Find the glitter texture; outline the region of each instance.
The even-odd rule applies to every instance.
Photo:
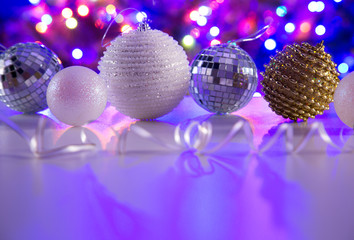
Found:
[[[138,29],[122,35],[113,40],[105,52],[99,63],[100,76],[107,81],[108,89],[108,101],[122,113],[133,118],[142,119],[154,119],[164,115],[173,110],[180,102],[187,91],[190,76],[189,65],[186,54],[183,49],[173,38],[159,30],[151,30],[145,22],[142,22]]]
[[[264,96],[265,100],[269,102],[269,107],[277,114],[295,121],[299,119],[307,120],[309,117],[314,118],[319,114],[323,114],[323,111],[329,109],[329,103],[333,102],[333,98],[334,92],[339,82],[338,78],[339,74],[336,69],[336,64],[331,60],[331,55],[325,52],[323,42],[313,46],[307,43],[302,43],[301,45],[295,44],[286,46],[282,51],[278,52],[274,58],[272,58],[269,64],[265,66],[265,72],[261,73],[264,78],[261,83],[263,87]]]
[[[51,79],[62,67],[56,55],[49,49],[42,45],[35,43],[19,43],[7,49],[2,53],[0,55],[0,100],[12,109],[26,113],[33,113],[47,108],[46,95],[47,87]]]
[[[235,44],[231,43],[212,46],[201,51],[194,59],[191,67],[192,75],[191,77],[189,91],[198,105],[211,112],[222,114],[230,113],[244,107],[251,99],[256,89],[258,83],[257,70],[255,64],[250,56],[242,49]]]
[[[71,66],[60,71],[53,77],[48,87],[47,94],[47,98],[49,109],[56,118],[62,122],[74,126],[81,126],[89,122],[97,119],[105,109],[107,101],[107,88],[106,84],[102,78],[100,78],[98,74],[89,68],[81,66]]]
[[[352,72],[346,76],[341,80],[336,89],[334,95],[334,107],[336,112],[338,116],[342,121],[344,123],[351,128],[354,128],[354,113],[353,109],[354,101],[354,72]]]

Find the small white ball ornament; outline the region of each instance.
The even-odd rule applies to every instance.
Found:
[[[339,83],[335,91],[334,96],[334,104],[335,110],[339,118],[348,126],[352,128],[354,128],[354,113],[353,109],[354,103],[354,72],[351,72],[351,73],[344,77]]]
[[[108,89],[108,100],[119,111],[124,114],[133,118],[142,119],[155,119],[168,113],[174,109],[182,100],[188,89],[190,76],[189,65],[186,54],[181,46],[169,35],[159,30],[151,30],[145,20],[139,26],[137,30],[131,31],[115,38],[105,52],[99,63],[100,76],[107,81]]]
[[[47,91],[47,102],[50,110],[57,119],[66,124],[74,126],[81,126],[89,122],[97,119],[101,115],[105,108],[107,101],[107,89],[105,81],[95,72],[88,68],[80,66],[71,66],[60,71],[54,76],[49,84]]]

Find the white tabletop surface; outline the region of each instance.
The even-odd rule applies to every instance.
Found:
[[[132,130],[136,125],[138,129],[144,129],[165,143],[174,144],[173,138],[176,125],[191,119],[210,122],[214,130],[207,149],[223,140],[235,123],[240,119],[250,124],[253,134],[253,143],[258,150],[272,139],[285,120],[271,112],[263,98],[254,98],[248,106],[230,116],[212,116],[197,106],[190,97],[186,97],[174,111],[156,121],[145,122],[132,120],[120,114],[112,107],[108,107],[98,120],[81,128],[74,128],[49,120],[45,128],[44,143],[46,149],[80,142],[82,130],[86,133],[87,141],[95,144],[95,149],[73,154],[59,154],[49,157],[39,158],[33,155],[25,141],[5,124],[0,123],[0,239],[7,240],[34,239],[38,240],[105,239],[247,239],[297,239],[354,239],[354,152],[340,150],[354,146],[353,132],[338,119],[332,105],[329,111],[306,124],[302,123],[292,124],[295,135],[294,141],[302,141],[312,123],[321,122],[331,139],[340,149],[329,146],[316,133],[298,153],[287,152],[285,146],[288,140],[282,134],[266,152],[253,151],[242,132],[220,150],[208,155],[198,154],[190,149],[172,150],[141,136]],[[1,105],[0,113],[14,122],[29,136],[33,136],[41,115],[24,115],[16,113]],[[128,128],[125,154],[118,154],[119,141],[113,130],[118,131]]]

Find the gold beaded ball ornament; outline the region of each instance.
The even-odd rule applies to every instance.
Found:
[[[310,117],[314,119],[316,115],[323,114],[323,111],[329,109],[329,103],[333,102],[333,95],[339,81],[339,74],[336,69],[336,64],[331,60],[331,55],[325,52],[323,42],[313,46],[307,43],[288,45],[281,51],[277,51],[276,57],[271,57],[269,64],[265,66],[265,71],[261,73],[264,78],[261,84],[263,86],[264,98],[269,103],[269,107],[277,114],[295,121],[301,119],[306,121]]]

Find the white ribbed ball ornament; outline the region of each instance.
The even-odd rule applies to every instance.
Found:
[[[124,34],[114,39],[104,53],[99,63],[100,76],[107,81],[108,89],[108,100],[119,112],[130,117],[140,119],[155,119],[168,113],[174,109],[182,100],[188,89],[190,76],[189,65],[186,54],[181,46],[169,35],[159,30],[152,30],[144,20],[136,30]]]

